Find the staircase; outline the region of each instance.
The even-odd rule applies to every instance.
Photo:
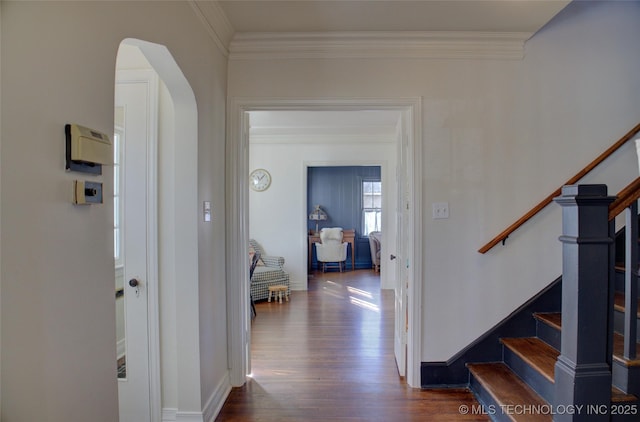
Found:
[[[508,236],[554,201],[562,207],[563,221],[563,267],[561,301],[554,289],[547,289],[514,312],[517,317],[509,317],[446,362],[424,362],[421,369],[423,387],[468,384],[482,403],[484,412],[496,421],[552,421],[556,422],[601,421],[640,421],[640,348],[637,343],[640,338],[639,283],[640,243],[638,202],[640,198],[640,176],[616,194],[617,198],[607,196],[607,188],[603,185],[577,185],[582,178],[604,162],[630,140],[639,138],[640,128],[638,124],[565,183],[477,251],[484,254],[499,243],[504,245]],[[615,236],[616,217],[625,213],[625,228]],[[555,308],[541,307],[543,303],[562,304]],[[563,313],[555,312],[561,306]]]
[[[568,324],[574,328],[574,334],[562,333],[563,318],[560,312],[533,312],[531,316],[535,321],[535,336],[498,339],[502,349],[502,361],[470,363],[466,364],[469,374],[469,385],[482,405],[482,412],[495,421],[640,421],[640,345],[637,341],[637,335],[629,336],[634,343],[625,349],[625,333],[631,329],[637,334],[640,312],[635,309],[633,318],[626,314],[625,291],[631,291],[638,303],[638,288],[629,289],[626,282],[629,277],[621,266],[616,266],[615,274],[612,281],[611,286],[604,289],[604,302],[609,301],[610,316],[611,339],[597,339],[592,330],[592,322],[583,323],[582,318],[589,320],[591,300],[583,301],[572,299]],[[581,373],[591,377],[590,363],[575,362],[575,374],[565,366],[561,377],[564,387],[556,390],[556,368],[561,352],[571,359],[580,360],[584,354],[570,348],[562,350],[562,338],[570,338],[581,350],[605,346],[602,355],[608,356],[600,367],[611,368],[607,380],[611,380],[610,397],[593,404],[584,390],[592,387],[581,378]],[[563,236],[571,249],[570,258],[565,257],[564,264],[573,259],[577,260],[574,255],[582,246],[578,238],[587,239],[589,235],[582,234],[573,236]],[[576,397],[577,403],[565,405],[567,396]],[[576,391],[566,394],[566,385],[573,385]],[[577,284],[570,290],[575,293],[582,284]],[[595,314],[599,298],[593,298]],[[581,282],[563,279],[563,283]],[[631,212],[637,217],[637,208],[633,208]],[[586,268],[590,265],[588,258],[586,263],[582,263]],[[637,244],[637,229],[634,229],[635,239]],[[588,250],[586,256],[591,257],[592,250]],[[614,262],[605,256],[603,261]],[[563,292],[563,302],[567,297],[567,293]],[[600,284],[600,280],[596,280],[593,286]],[[594,377],[596,383],[603,378]],[[630,279],[637,283],[637,276]]]
[[[553,414],[565,410],[554,406],[555,380],[555,365],[560,352],[561,324],[561,313],[535,313],[531,315],[536,321],[536,337],[508,338],[499,339],[503,350],[503,361],[488,363],[468,363],[470,378],[469,385],[484,408],[484,412],[496,421],[553,421]],[[625,393],[624,386],[615,385],[617,378],[622,378],[624,370],[631,371],[636,380],[640,377],[640,359],[628,360],[622,356],[623,335],[617,331],[614,336],[613,373],[613,382],[611,394],[612,409],[616,409],[620,415],[612,415],[611,421],[640,421],[640,402],[635,395]],[[624,308],[616,305],[616,313],[624,313]],[[624,298],[621,292],[617,292],[617,302]],[[582,409],[594,413],[601,409]],[[640,344],[636,345],[640,356]]]

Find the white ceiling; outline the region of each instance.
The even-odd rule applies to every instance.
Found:
[[[533,34],[568,4],[570,0],[415,0],[411,1],[399,0],[291,0],[285,1],[263,0],[217,0],[235,32],[339,32],[362,31],[470,31],[493,32],[524,32]]]

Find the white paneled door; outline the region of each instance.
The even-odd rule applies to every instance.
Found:
[[[408,261],[407,240],[409,236],[407,227],[409,219],[408,214],[409,172],[407,172],[408,150],[406,146],[407,140],[405,133],[401,133],[397,146],[397,193],[396,216],[396,255],[389,261],[394,264],[396,281],[395,290],[394,352],[398,369],[400,376],[406,376],[407,358],[407,313]]]
[[[148,258],[154,243],[150,242],[153,226],[149,224],[150,210],[154,209],[152,202],[156,195],[150,191],[149,155],[154,118],[152,110],[157,84],[154,72],[138,71],[118,71],[117,76],[115,100],[116,113],[121,112],[121,119],[116,118],[116,124],[121,123],[115,130],[120,133],[121,162],[119,168],[122,181],[117,202],[122,201],[120,208],[115,210],[114,214],[121,228],[121,263],[123,267],[125,347],[126,365],[124,377],[118,377],[118,389],[120,412],[120,422],[151,422],[150,390],[148,302],[149,288],[154,285],[150,280],[155,274]]]

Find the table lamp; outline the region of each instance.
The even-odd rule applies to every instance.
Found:
[[[315,221],[316,223],[316,228],[315,232],[318,233],[318,222],[322,220],[327,220],[328,218],[327,214],[320,208],[320,205],[315,205],[315,209],[309,214],[309,220]]]

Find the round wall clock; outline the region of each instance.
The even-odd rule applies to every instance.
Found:
[[[253,190],[258,192],[267,190],[271,183],[271,177],[270,173],[266,170],[262,169],[257,169],[252,171],[250,175],[250,186]]]

